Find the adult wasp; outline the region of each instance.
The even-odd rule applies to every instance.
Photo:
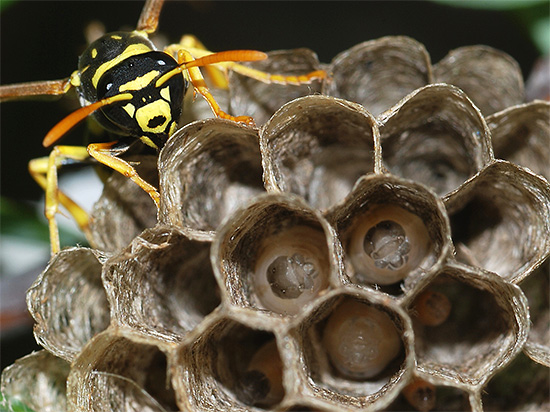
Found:
[[[61,204],[67,209],[85,234],[89,233],[89,217],[86,212],[58,188],[57,170],[64,165],[93,160],[126,176],[148,193],[158,207],[160,197],[157,189],[139,176],[133,166],[121,156],[137,145],[159,151],[178,127],[185,94],[189,91],[200,95],[206,100],[215,116],[252,125],[254,120],[247,116],[232,116],[222,110],[208,88],[200,68],[207,69],[214,86],[221,88],[227,87],[226,73],[231,70],[262,82],[299,84],[321,79],[325,76],[324,71],[317,71],[298,76],[286,76],[261,72],[236,62],[264,60],[268,55],[256,50],[234,50],[215,53],[209,52],[194,36],[184,36],[179,43],[157,49],[149,37],[156,31],[164,0],[146,0],[135,30],[107,33],[92,42],[79,58],[78,68],[68,78],[51,81],[42,81],[0,86],[0,101],[36,97],[64,95],[74,88],[82,107],[63,119],[50,130],[43,139],[43,146],[53,147],[50,156],[31,160],[29,164],[29,173],[45,192],[45,214],[48,221],[52,255],[60,250],[59,234],[55,217]],[[111,136],[108,140],[95,141],[85,146],[57,145],[58,141],[77,124],[90,116]]]

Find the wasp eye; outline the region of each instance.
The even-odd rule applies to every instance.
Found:
[[[111,96],[116,93],[116,86],[114,89],[114,80],[112,74],[107,71],[100,79],[97,86],[97,95],[98,101],[106,97]]]
[[[397,357],[401,349],[401,341],[394,323],[387,314],[370,305],[353,300],[348,300],[337,307],[329,317],[323,332],[323,343],[326,351],[333,365],[342,375],[356,379],[371,378],[383,371],[393,359]]]

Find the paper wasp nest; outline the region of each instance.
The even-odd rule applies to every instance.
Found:
[[[550,253],[550,105],[546,102],[523,103],[523,83],[516,63],[503,53],[484,47],[462,47],[434,66],[423,46],[410,38],[390,37],[360,44],[340,54],[325,68],[331,77],[319,88],[296,89],[292,86],[254,84],[233,73],[229,101],[234,112],[254,115],[261,127],[256,129],[217,119],[200,120],[184,126],[166,144],[157,163],[162,206],[156,224],[154,204],[128,181],[113,175],[94,211],[97,249],[69,248],[56,255],[28,293],[28,307],[36,321],[35,335],[45,349],[18,361],[2,373],[2,390],[39,410],[220,411],[530,410],[549,408],[548,257]],[[322,67],[310,51],[276,52],[268,71],[304,72]],[[152,162],[142,162],[153,177],[157,174]],[[132,195],[132,208],[120,201]]]

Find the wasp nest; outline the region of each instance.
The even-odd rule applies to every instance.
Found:
[[[301,73],[325,67],[330,76],[321,86],[262,85],[232,73],[229,103],[234,112],[255,115],[259,129],[217,119],[196,120],[173,135],[160,154],[157,170],[149,159],[142,159],[140,173],[159,182],[162,204],[157,218],[153,203],[128,180],[112,175],[93,213],[95,249],[70,248],[58,253],[28,292],[28,306],[35,320],[35,336],[44,349],[18,361],[2,374],[2,391],[38,410],[124,411],[383,410],[540,410],[549,408],[548,369],[550,365],[548,271],[550,220],[550,105],[546,102],[523,103],[523,84],[516,62],[502,53],[482,46],[458,49],[434,66],[422,45],[405,37],[390,37],[360,44],[338,55],[330,65],[321,66],[312,52],[301,50],[272,53],[270,61],[253,64],[269,71]]]

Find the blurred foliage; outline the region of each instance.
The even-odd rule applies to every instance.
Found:
[[[0,11],[12,4],[17,0],[0,0]]]
[[[30,408],[20,401],[19,399],[9,398],[0,393],[0,412],[34,412],[34,410]]]
[[[0,233],[3,235],[10,235],[25,238],[29,238],[38,241],[49,242],[48,228],[44,223],[37,215],[35,211],[31,206],[2,197],[0,200],[0,220],[2,223],[0,227]]]
[[[514,9],[527,8],[540,5],[546,5],[548,8],[548,0],[431,0],[437,3],[460,7],[476,9],[508,10]]]
[[[431,0],[432,2],[448,6],[476,9],[495,10],[500,10],[509,14],[521,24],[529,34],[533,42],[537,47],[541,54],[546,56],[550,55],[550,5],[548,0]]]
[[[12,236],[42,242],[49,245],[49,238],[48,227],[43,218],[36,212],[35,208],[30,205],[20,202],[14,201],[5,197],[0,197],[0,234],[3,236]],[[62,244],[74,244],[87,245],[86,241],[83,235],[79,236],[60,227],[60,239]]]

